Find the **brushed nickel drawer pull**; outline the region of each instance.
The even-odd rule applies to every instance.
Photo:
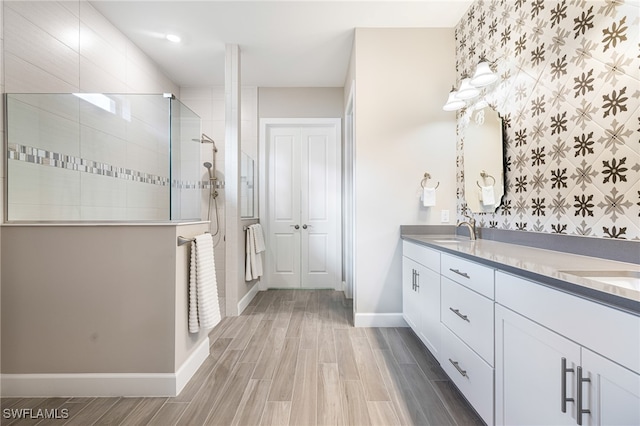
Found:
[[[583,383],[587,383],[592,382],[590,378],[582,376],[582,367],[576,367],[577,377],[577,388],[576,393],[577,415],[577,424],[582,425],[583,414],[589,414],[592,412],[588,409],[583,409]]]
[[[460,313],[459,309],[455,309],[451,307],[449,309],[453,312],[459,317],[464,320],[470,323],[470,320],[469,320],[467,315],[464,315]]]
[[[464,377],[468,377],[466,370],[462,370],[459,366],[459,364],[457,361],[453,361],[450,357],[449,359],[450,363],[454,366],[459,373]]]
[[[469,279],[470,277],[467,273],[459,271],[458,269],[449,268],[449,270],[459,275]]]
[[[567,410],[567,402],[574,402],[574,398],[569,398],[566,396],[567,388],[567,382],[566,377],[567,373],[574,373],[574,368],[567,368],[567,361],[565,357],[561,357],[561,361],[561,411],[566,414]]]

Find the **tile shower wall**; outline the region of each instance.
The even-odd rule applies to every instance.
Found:
[[[640,236],[640,62],[639,42],[640,4],[631,0],[586,1],[582,0],[486,0],[475,2],[456,27],[456,51],[458,84],[463,75],[471,74],[482,57],[495,61],[501,79],[486,91],[486,97],[503,117],[506,133],[506,194],[497,213],[475,215],[480,227],[637,240]],[[464,130],[469,118],[469,110],[458,112],[458,211],[465,211],[462,177]]]
[[[99,13],[88,1],[6,1],[2,3],[3,23],[3,93],[66,93],[89,92],[116,93],[160,93],[169,92],[179,95],[179,87],[169,80],[151,60]],[[121,181],[103,176],[83,174],[81,185],[69,184],[70,191],[63,197],[50,196],[44,211],[23,206],[33,214],[47,214],[53,218],[65,218],[79,220],[106,219],[104,206],[106,202],[115,207],[109,211],[109,219],[120,220],[127,215],[123,208],[135,209],[138,218],[160,219],[160,210],[168,210],[169,201],[165,191],[147,191],[149,185],[142,182]],[[151,155],[146,139],[139,139],[139,144],[118,145],[118,138],[98,126],[86,126],[81,129],[82,158],[134,169],[168,178],[168,166],[158,170],[158,164],[169,163],[155,154]],[[26,184],[37,173],[50,173],[52,168],[31,164],[24,166],[38,169],[23,172]],[[74,203],[73,197],[93,200],[79,210],[69,205]],[[147,125],[143,119],[136,119],[129,130],[143,130]],[[52,170],[56,172],[54,179],[66,179],[71,171]],[[64,148],[59,153],[70,155],[79,155]],[[37,142],[50,143],[40,137]]]
[[[216,158],[217,177],[224,182],[225,176],[225,89],[223,85],[213,87],[181,87],[181,101],[202,118],[202,131],[210,137],[215,140],[218,151]],[[243,151],[247,152],[257,160],[258,144],[258,87],[243,87],[241,94],[241,142]],[[215,212],[217,213],[218,223],[222,229],[217,237],[218,241],[215,248],[216,272],[221,309],[224,315],[226,307],[225,299],[226,295],[226,282],[225,257],[235,253],[227,253],[224,239],[223,239],[225,219],[225,191],[221,188],[217,201],[217,209],[214,203],[211,207],[211,230],[214,234],[216,230]],[[207,218],[209,206],[209,189],[202,189],[201,198],[202,217]],[[201,161],[212,162],[213,156],[211,144],[201,144]],[[207,171],[203,166],[199,171],[202,180],[207,180]]]

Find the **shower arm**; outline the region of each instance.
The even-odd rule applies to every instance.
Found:
[[[211,179],[215,181],[217,180],[216,173],[217,169],[216,168],[216,155],[215,155],[218,151],[214,140],[208,136],[206,134],[202,133],[200,142],[204,144],[205,143],[209,143],[213,145],[212,153],[213,173],[212,172],[213,179]]]

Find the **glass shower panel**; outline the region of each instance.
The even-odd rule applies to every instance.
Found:
[[[171,148],[172,124],[176,128],[193,129],[194,139],[199,137],[200,120],[194,113],[178,112],[187,119],[172,120],[171,100],[160,95],[79,94],[6,94],[7,138],[7,175],[6,218],[10,222],[51,221],[75,222],[90,221],[164,221],[182,219],[171,215]],[[186,211],[199,211],[199,199],[196,206],[190,206],[187,199],[181,207]],[[192,161],[192,168],[197,169],[200,159],[184,154],[185,161]],[[185,135],[178,133],[176,137],[184,139]],[[188,145],[199,148],[196,142]],[[189,218],[200,218],[198,214]]]
[[[200,155],[201,120],[196,114],[178,100],[172,98],[171,103],[171,219],[176,220],[188,220],[199,219],[201,214],[201,195],[200,190],[202,189]]]

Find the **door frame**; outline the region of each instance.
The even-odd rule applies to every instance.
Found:
[[[264,229],[264,235],[268,236],[270,231],[269,226],[269,213],[267,197],[268,191],[268,144],[267,135],[269,127],[290,126],[334,126],[336,133],[336,159],[338,166],[336,180],[336,209],[339,215],[339,219],[336,228],[336,266],[338,277],[336,283],[335,290],[342,290],[342,280],[340,276],[342,269],[342,225],[343,221],[342,214],[342,170],[340,166],[342,159],[342,118],[259,118],[259,144],[258,161],[259,169],[258,178],[259,198],[258,202],[259,206],[258,210],[261,224]],[[269,287],[266,274],[259,282],[259,290],[265,290]]]
[[[355,80],[352,80],[344,114],[345,120],[344,129],[342,158],[343,202],[343,220],[342,218],[343,240],[342,266],[343,272],[344,288],[345,296],[353,300],[353,313],[355,319],[356,307],[356,291],[355,284],[356,280],[355,261],[355,237],[356,233],[355,210],[356,205],[355,200],[355,84]]]

